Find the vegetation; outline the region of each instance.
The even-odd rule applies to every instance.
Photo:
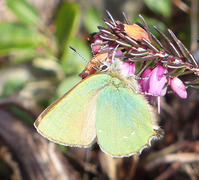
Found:
[[[188,89],[188,99],[182,99],[171,93],[162,99],[160,118],[160,123],[165,132],[164,140],[153,143],[153,147],[143,151],[142,155],[128,158],[114,159],[101,152],[97,144],[88,149],[74,148],[69,148],[62,146],[58,146],[48,141],[38,134],[33,126],[34,121],[44,108],[58,97],[62,95],[81,80],[79,75],[87,64],[80,56],[68,47],[71,46],[79,51],[86,60],[90,61],[92,54],[87,39],[91,33],[98,31],[97,26],[105,26],[100,16],[107,16],[102,11],[116,8],[118,17],[122,17],[122,9],[127,11],[127,1],[119,8],[119,1],[112,5],[104,4],[105,9],[94,7],[85,8],[79,2],[63,1],[55,5],[54,9],[48,13],[40,6],[36,6],[25,0],[7,0],[6,2],[0,1],[0,113],[0,179],[91,179],[190,179],[194,180],[199,178],[198,159],[199,144],[198,140],[199,136],[199,115],[198,111],[199,103],[197,86]],[[192,7],[188,2],[165,0],[144,0],[138,13],[144,17],[149,27],[150,31],[160,38],[159,34],[154,30],[153,25],[157,26],[167,35],[167,28],[172,30],[191,52],[197,52],[197,32],[192,29],[198,26],[198,15],[197,2],[193,1]],[[129,18],[131,22],[139,21],[138,15]],[[184,81],[192,79],[193,74],[183,77]]]

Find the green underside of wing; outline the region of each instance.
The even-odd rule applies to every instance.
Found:
[[[155,135],[151,121],[151,118],[149,110],[149,104],[139,95],[135,93],[130,89],[121,86],[117,88],[113,85],[111,85],[104,88],[100,93],[97,99],[97,120],[96,118],[97,136],[98,142],[101,147],[103,151],[113,156],[127,156],[139,152],[144,146],[148,144],[149,138],[153,135]]]
[[[148,144],[149,138],[155,134],[152,126],[148,103],[131,89],[121,86],[121,81],[106,74],[99,74],[90,76],[81,82],[70,91],[47,108],[38,118],[35,123],[36,128],[42,135],[50,140],[60,144],[83,147],[90,146],[97,136],[98,142],[103,151],[112,155],[113,156],[127,156],[131,154],[139,152],[144,146]]]
[[[36,128],[42,135],[51,140],[60,144],[66,145],[77,146],[87,146],[91,145],[94,140],[96,136],[96,99],[98,95],[102,88],[108,84],[110,76],[104,75],[95,75],[89,77],[82,81],[70,91],[47,108],[38,118],[35,123]]]

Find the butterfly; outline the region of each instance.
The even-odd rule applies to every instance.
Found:
[[[89,75],[68,92],[45,109],[37,119],[34,124],[38,132],[47,139],[56,143],[67,146],[80,147],[89,147],[96,142],[98,143],[102,151],[114,157],[127,157],[136,154],[140,154],[144,148],[149,147],[153,139],[158,139],[162,136],[163,132],[157,123],[158,118],[154,109],[148,102],[144,95],[140,93],[140,87],[135,77],[131,76],[123,75],[120,70],[121,60],[115,58],[114,63],[102,62],[95,73]]]
[[[86,67],[79,75],[82,79],[86,78],[87,76],[92,74],[96,72],[98,67],[99,67],[103,60],[105,63],[105,61],[109,62],[107,61],[111,62],[111,57],[110,57],[108,52],[102,52],[104,53],[99,53],[94,56],[90,61]]]

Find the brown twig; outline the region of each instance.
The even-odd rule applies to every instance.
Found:
[[[172,144],[161,150],[160,151],[149,154],[147,158],[146,156],[145,162],[149,162],[148,163],[153,161],[158,158],[171,154],[183,149],[183,148],[188,147],[194,149],[196,152],[198,148],[199,150],[199,142],[195,141],[182,141],[180,142],[179,142]]]
[[[184,168],[186,172],[189,176],[191,180],[197,180],[197,177],[196,177],[193,169],[190,164],[184,164]]]
[[[197,162],[199,161],[199,157],[197,153],[178,153],[174,154],[170,154],[163,156],[160,157],[151,162],[147,163],[144,167],[145,169],[149,171],[162,164],[167,164],[171,163],[176,162],[184,163]]]
[[[172,176],[176,171],[177,170],[180,168],[181,164],[178,162],[173,162],[175,163],[171,164],[172,165],[168,168],[161,174],[157,177],[156,176],[155,180],[165,180]]]
[[[35,130],[24,123],[4,109],[0,109],[0,128],[1,126],[0,133],[0,137],[3,142],[7,145],[12,152],[18,162],[19,162],[23,178],[24,179],[28,179],[33,180],[37,179],[42,180],[67,179],[78,179],[78,172],[73,169],[67,160],[62,154],[60,150],[52,143],[50,143],[39,135]]]

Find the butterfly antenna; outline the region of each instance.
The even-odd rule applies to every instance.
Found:
[[[77,50],[70,46],[69,46],[72,50],[78,54],[85,62],[89,63]]]
[[[90,64],[90,62],[85,59],[76,49],[70,46],[69,47],[75,52],[86,62],[94,69],[97,70],[97,68],[96,68]]]

